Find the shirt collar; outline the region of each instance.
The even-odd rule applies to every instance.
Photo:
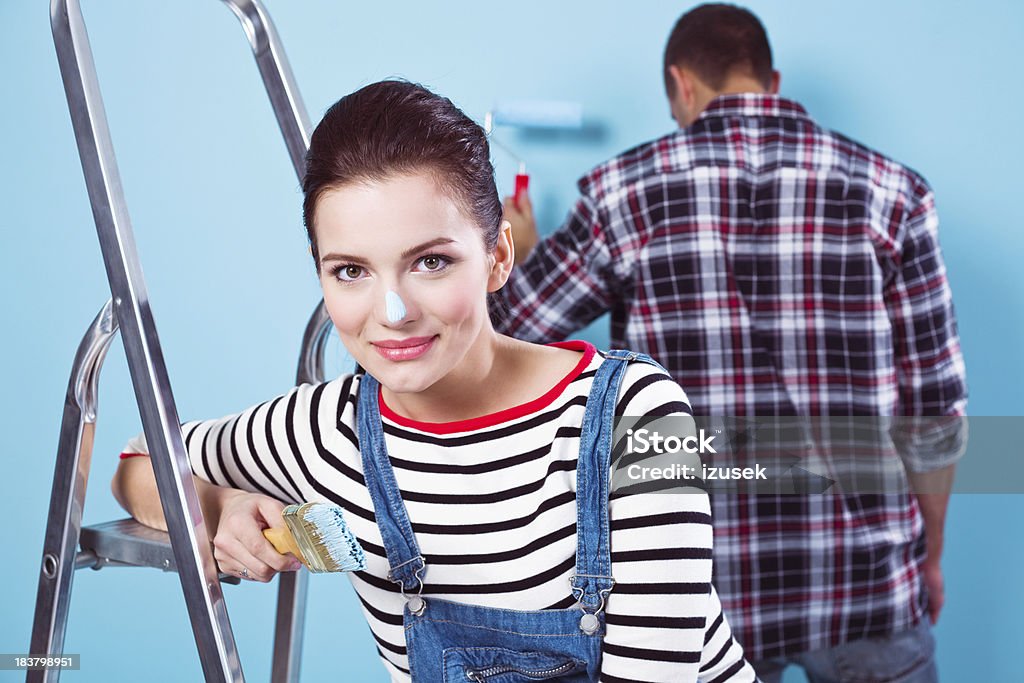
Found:
[[[711,118],[721,118],[733,116],[766,116],[810,120],[809,115],[801,105],[794,101],[776,95],[760,93],[741,93],[721,95],[712,100],[699,116],[698,121]]]

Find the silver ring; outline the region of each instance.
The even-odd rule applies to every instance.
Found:
[[[248,579],[249,577],[249,573],[247,568],[243,567],[239,574],[242,578]]]

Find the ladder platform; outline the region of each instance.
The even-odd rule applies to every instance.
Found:
[[[77,563],[78,567],[87,566],[97,570],[105,566],[124,566],[151,567],[170,572],[176,571],[176,564],[168,533],[144,525],[131,518],[127,518],[82,528],[80,535],[81,556],[92,559]],[[219,577],[222,583],[239,584],[242,579],[233,575],[220,573]]]

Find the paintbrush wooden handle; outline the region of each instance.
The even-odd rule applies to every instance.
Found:
[[[281,554],[291,554],[306,565],[306,561],[298,547],[290,531],[287,527],[281,527],[277,528],[271,528],[263,530],[263,535],[275,548]]]

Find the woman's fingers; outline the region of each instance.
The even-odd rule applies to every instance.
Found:
[[[215,539],[215,557],[221,570],[226,573],[230,573],[248,579],[266,583],[270,581],[276,573],[271,567],[251,554],[237,539],[221,539],[220,546]]]
[[[294,571],[296,560],[290,556],[280,554],[263,535],[262,530],[270,526],[283,524],[281,512],[285,505],[262,494],[247,494],[231,499],[223,510],[217,534],[214,540],[215,556],[222,571],[228,572],[261,582],[269,582],[278,571]]]
[[[294,571],[302,566],[301,561],[289,554],[281,554],[264,536],[261,529],[258,538],[254,538],[253,542],[256,546],[252,553],[260,558],[277,571]],[[259,514],[266,524],[265,528],[284,527],[285,523],[282,516],[282,512],[285,506],[278,500],[267,497],[260,497],[256,502]]]

